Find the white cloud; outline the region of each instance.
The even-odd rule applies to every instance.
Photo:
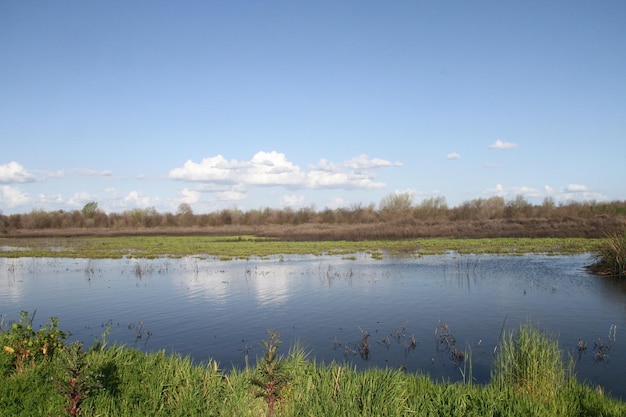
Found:
[[[398,162],[393,163],[389,161],[375,158],[370,160],[366,154],[361,154],[361,155],[350,160],[345,161],[343,165],[351,169],[355,170],[376,168],[397,166],[396,167],[402,166],[402,163]]]
[[[181,199],[183,203],[192,204],[197,202],[201,199],[200,198],[201,193],[197,191],[191,190],[187,188],[183,188],[180,193],[182,197]]]
[[[316,165],[310,164],[309,165],[309,169],[313,171],[317,171],[336,172],[340,171],[341,168],[336,164],[332,162],[329,162],[325,159],[321,159]]]
[[[170,171],[169,176],[171,179],[206,182],[239,183],[257,185],[292,185],[301,184],[304,180],[304,174],[300,173],[300,168],[286,159],[284,154],[273,151],[268,153],[263,151],[255,154],[250,161],[240,161],[234,160],[228,161],[221,155],[204,159],[199,163],[188,160],[182,168],[176,168]]]
[[[564,202],[575,201],[608,201],[609,199],[608,197],[600,193],[590,191],[586,192],[565,192],[558,195],[557,199]]]
[[[241,181],[243,183],[258,185],[287,185],[300,184],[304,178],[304,174],[300,173],[300,168],[287,160],[284,154],[273,151],[269,153],[265,152],[259,152],[252,158],[251,163],[247,165],[245,173]]]
[[[510,149],[515,148],[519,145],[512,143],[503,141],[498,139],[493,144],[488,147],[488,149]]]
[[[22,192],[19,188],[7,185],[2,185],[4,186],[0,186],[0,199],[3,203],[11,207],[17,206],[30,203],[32,200],[30,196],[26,193]]]
[[[306,187],[317,189],[322,188],[335,188],[356,189],[360,188],[371,189],[383,188],[387,185],[382,182],[377,182],[372,180],[373,176],[366,173],[348,172],[311,171],[307,175]]]
[[[365,170],[384,167],[403,166],[398,162],[394,163],[377,158],[371,159],[364,154],[347,161],[340,165],[322,158],[316,165],[310,164],[307,174],[286,158],[284,154],[275,151],[269,152],[260,151],[256,153],[250,161],[227,160],[221,155],[203,159],[199,164],[189,160],[181,167],[172,169],[169,174],[170,179],[202,182],[200,191],[213,191],[226,192],[225,186],[233,184],[241,187],[250,186],[283,186],[291,188],[310,188],[317,189],[321,188],[370,189],[383,188],[385,184],[374,180],[375,176]]]
[[[199,164],[189,160],[185,163],[182,168],[176,168],[170,171],[169,177],[177,180],[200,181],[227,182],[233,182],[233,171],[238,163],[234,160],[229,163],[221,154],[217,156],[203,159]]]
[[[304,196],[300,195],[285,195],[282,199],[282,205],[285,207],[301,207],[305,205],[306,199]]]
[[[502,184],[497,184],[494,188],[485,190],[485,193],[490,194],[501,197],[507,196],[507,192]]]
[[[564,191],[569,192],[585,192],[589,191],[589,187],[586,186],[581,184],[568,184],[564,189]]]
[[[75,207],[82,207],[88,202],[96,200],[96,198],[86,192],[78,192],[73,195],[67,202],[68,205]]]
[[[452,152],[447,155],[447,159],[450,160],[456,160],[461,158],[460,154],[456,153],[457,152]]]
[[[523,187],[518,187],[513,189],[515,193],[515,195],[521,195],[525,197],[532,198],[541,197],[545,194],[540,190],[536,188],[527,186],[521,186]]]
[[[30,173],[20,164],[14,161],[7,164],[0,165],[0,183],[26,183],[35,181],[35,176]]]
[[[585,185],[579,184],[569,184],[562,188],[557,197],[559,201],[604,201],[608,200],[608,197],[600,193],[594,191],[589,187]]]
[[[37,202],[41,205],[42,205],[46,206],[51,204],[54,205],[62,205],[66,203],[68,203],[64,200],[63,195],[59,193],[51,195],[47,195],[43,193],[39,193],[37,196]]]
[[[128,205],[134,207],[150,207],[151,203],[149,198],[136,191],[131,191],[123,198],[123,202]]]
[[[200,192],[212,192],[225,191],[230,190],[233,186],[234,185],[228,184],[204,183],[201,183],[195,188]]]
[[[215,193],[219,200],[224,201],[238,201],[245,200],[247,196],[247,194],[246,193],[237,191],[233,189],[234,190],[223,191]]]
[[[527,186],[513,187],[505,187],[501,184],[497,184],[494,188],[485,190],[485,193],[490,194],[501,197],[510,197],[512,198],[520,195],[526,198],[538,198],[544,196],[545,193],[540,190],[536,188]]]

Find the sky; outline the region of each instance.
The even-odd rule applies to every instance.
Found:
[[[415,202],[443,196],[450,207],[475,199],[499,196],[508,201],[520,196],[536,205],[551,197],[555,202],[626,200],[626,1],[485,1],[209,1],[0,1],[0,214],[80,209],[93,200],[107,214],[147,208],[175,213],[182,202],[198,214],[225,209],[308,208],[320,209],[376,205],[391,193],[411,193]]]

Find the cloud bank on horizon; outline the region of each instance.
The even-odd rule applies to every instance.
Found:
[[[19,186],[28,183],[44,183],[69,177],[113,177],[113,172],[90,169],[58,170],[53,172],[31,172],[14,160],[0,167],[0,197],[5,207],[17,209],[31,207],[37,208],[47,206],[53,209],[79,209],[89,202],[109,201],[112,197],[117,203],[100,207],[109,212],[139,208],[157,207],[165,211],[174,211],[180,203],[196,205],[209,197],[216,202],[215,209],[227,207],[246,200],[251,189],[279,187],[285,191],[278,205],[295,208],[313,205],[306,196],[296,194],[304,190],[322,191],[326,189],[349,190],[366,190],[387,189],[387,183],[377,180],[376,171],[385,168],[403,168],[404,162],[369,157],[364,153],[339,164],[323,158],[316,163],[309,164],[306,170],[290,161],[285,154],[275,151],[258,151],[248,160],[227,159],[220,154],[204,158],[197,162],[188,159],[182,166],[170,169],[167,174],[152,180],[162,183],[181,182],[186,184],[172,201],[164,201],[133,190],[122,196],[113,188],[104,189],[103,197],[86,192],[76,192],[66,198],[60,194],[47,195],[43,193],[33,196],[21,190]],[[546,184],[542,189],[525,186],[506,187],[499,183],[492,188],[485,189],[482,194],[471,198],[488,198],[494,196],[506,198],[522,197],[531,200],[550,198],[557,201],[608,200],[605,196],[597,194],[588,186],[581,184],[566,184],[557,189]],[[517,149],[517,144],[496,140],[488,149]],[[388,190],[386,192],[406,192],[426,198],[439,194],[438,192],[422,193],[414,189]],[[348,202],[340,198],[328,202],[324,207],[334,208],[362,202]],[[447,160],[457,160],[462,157],[454,151],[446,155]]]

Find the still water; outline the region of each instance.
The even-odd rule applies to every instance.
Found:
[[[110,326],[109,343],[116,341],[148,351],[163,349],[192,356],[197,362],[215,358],[223,368],[243,367],[263,354],[262,345],[269,328],[280,331],[284,354],[296,340],[319,362],[348,361],[358,367],[385,366],[428,374],[435,379],[461,380],[466,369],[454,352],[469,352],[476,382],[488,382],[494,351],[503,330],[512,331],[528,320],[557,336],[563,350],[573,355],[578,378],[626,400],[626,388],[623,383],[626,361],[626,288],[625,283],[588,274],[583,267],[591,262],[589,255],[565,256],[529,256],[449,255],[373,260],[366,253],[347,258],[336,256],[280,256],[261,259],[221,261],[212,258],[92,260],[86,259],[0,258],[0,319],[6,327],[23,310],[36,311],[35,326],[43,325],[52,315],[59,317],[62,329],[89,344]],[[364,356],[361,342],[368,333],[368,354]],[[606,349],[601,358],[596,347],[601,341]],[[587,350],[579,351],[579,340],[586,342]]]

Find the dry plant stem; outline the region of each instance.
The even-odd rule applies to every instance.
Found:
[[[339,382],[339,378],[341,373],[342,368],[340,367],[337,368],[337,373],[335,374],[333,374],[334,383],[333,398],[337,398],[336,397],[340,390]]]

